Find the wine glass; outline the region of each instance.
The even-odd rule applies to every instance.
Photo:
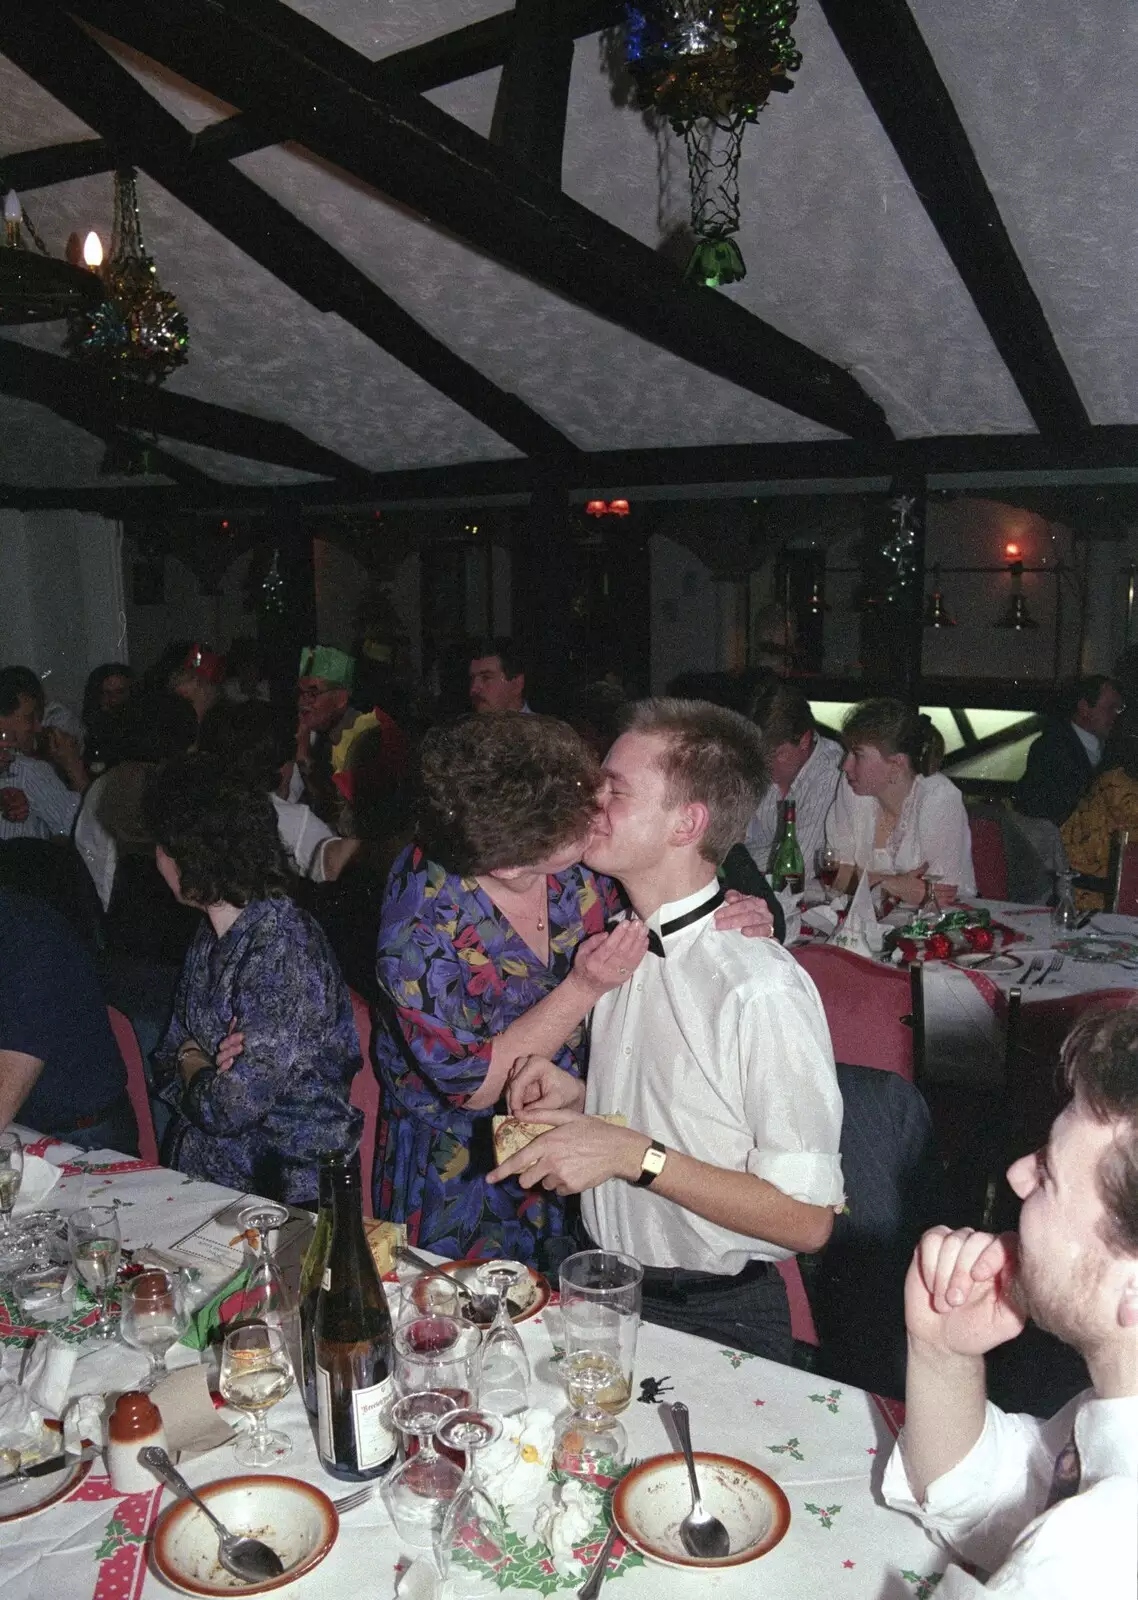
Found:
[[[916,913],[917,918],[923,919],[931,923],[938,921],[942,913],[942,909],[936,894],[936,886],[943,881],[943,875],[925,871],[922,875],[922,880],[925,885],[925,895]]]
[[[830,844],[824,843],[818,847],[815,856],[815,874],[825,890],[826,904],[830,903],[832,890],[841,865],[838,851]]]
[[[18,1133],[12,1128],[0,1134],[0,1242],[0,1270],[11,1270],[23,1259],[22,1245],[11,1219],[14,1206],[21,1184],[24,1159],[22,1142]]]
[[[148,1269],[123,1287],[121,1294],[120,1329],[124,1342],[147,1355],[149,1366],[148,1374],[140,1387],[147,1392],[167,1374],[167,1352],[187,1330],[189,1320],[180,1274],[169,1274],[159,1269]]]
[[[621,1423],[604,1406],[602,1396],[613,1394],[613,1365],[610,1357],[588,1351],[579,1351],[567,1357],[562,1367],[572,1410],[560,1418],[555,1433],[553,1452],[553,1466],[564,1473],[589,1480],[612,1476],[612,1468],[624,1462],[627,1446],[627,1435]]]
[[[1079,917],[1073,890],[1073,873],[1067,869],[1056,872],[1056,886],[1057,892],[1056,903],[1052,908],[1050,918],[1052,928],[1056,933],[1067,934],[1077,929]]]
[[[435,1547],[437,1568],[453,1594],[462,1598],[497,1594],[492,1570],[498,1567],[506,1553],[506,1533],[500,1511],[478,1475],[477,1452],[498,1439],[503,1429],[499,1418],[483,1410],[470,1408],[451,1412],[438,1423],[434,1434],[440,1446],[466,1453],[466,1470],[453,1500],[448,1508]]]
[[[528,1277],[528,1269],[519,1262],[496,1260],[482,1265],[475,1275],[476,1285],[483,1293],[497,1293],[498,1301],[494,1317],[483,1337],[480,1376],[480,1404],[502,1417],[526,1409],[531,1381],[530,1363],[521,1339],[511,1319],[508,1304],[509,1290]]]
[[[85,1287],[96,1298],[97,1316],[91,1331],[91,1337],[104,1340],[113,1338],[114,1331],[107,1306],[109,1292],[116,1279],[121,1260],[121,1233],[117,1208],[107,1206],[93,1206],[76,1210],[68,1217],[68,1240],[72,1264]]]
[[[479,1353],[483,1333],[476,1327],[455,1317],[420,1315],[398,1324],[394,1336],[395,1365],[394,1376],[396,1392],[402,1396],[428,1390],[450,1396],[457,1407],[467,1408],[478,1403]]]
[[[402,1433],[415,1441],[415,1449],[408,1443],[405,1461],[382,1483],[381,1496],[401,1539],[415,1549],[432,1550],[441,1534],[446,1515],[464,1480],[463,1470],[435,1448],[435,1437],[439,1424],[459,1407],[449,1395],[431,1391],[420,1391],[402,1397],[392,1409],[391,1420]]]
[[[235,1457],[239,1464],[248,1467],[267,1467],[285,1459],[292,1451],[292,1440],[287,1434],[268,1429],[265,1412],[285,1397],[294,1382],[294,1374],[282,1329],[261,1324],[248,1324],[234,1329],[226,1335],[222,1349],[219,1386],[222,1396],[229,1405],[250,1414],[252,1425],[235,1443]]]

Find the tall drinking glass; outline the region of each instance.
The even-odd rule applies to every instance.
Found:
[[[114,1329],[107,1308],[108,1294],[116,1279],[121,1260],[121,1235],[118,1211],[115,1207],[94,1206],[76,1210],[68,1217],[68,1239],[72,1264],[85,1287],[96,1299],[97,1317],[91,1331],[92,1337],[105,1340],[113,1337]]]
[[[560,1302],[563,1321],[565,1355],[562,1371],[570,1391],[588,1389],[594,1406],[615,1417],[627,1407],[631,1397],[634,1361],[640,1319],[643,1269],[638,1261],[624,1254],[595,1249],[569,1256],[560,1268]]]

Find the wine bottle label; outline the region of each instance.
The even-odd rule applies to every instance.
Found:
[[[351,1395],[358,1470],[366,1470],[380,1465],[393,1455],[397,1447],[397,1438],[388,1425],[394,1387],[392,1377],[387,1377],[380,1383],[369,1388],[354,1390]]]
[[[335,1460],[332,1424],[331,1382],[327,1370],[315,1361],[315,1371],[318,1413],[318,1447],[321,1457],[330,1461]]]
[[[323,1273],[322,1282],[322,1287],[324,1291],[331,1291],[331,1274],[330,1267],[326,1266]]]

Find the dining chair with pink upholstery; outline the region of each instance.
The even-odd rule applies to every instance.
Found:
[[[363,1113],[364,1123],[359,1146],[362,1197],[364,1216],[373,1217],[372,1181],[379,1106],[379,1086],[371,1060],[371,1015],[367,1002],[354,989],[350,991],[354,1020],[359,1041],[362,1063],[353,1080],[350,1092],[350,1104]]]
[[[793,949],[792,954],[815,982],[825,1012],[837,1061],[894,1072],[911,1081],[921,1081],[923,1061],[923,1008],[922,968],[915,963],[909,973],[831,946],[804,946]]]
[[[126,1015],[113,1007],[108,1007],[107,1012],[112,1032],[126,1068],[127,1078],[127,1090],[137,1125],[139,1153],[143,1161],[158,1165],[159,1155],[147,1080],[140,1047],[132,1024]]]
[[[1138,915],[1138,841],[1131,841],[1129,829],[1118,829],[1112,835],[1107,880],[1106,908],[1112,912],[1125,915]]]
[[[972,857],[977,895],[983,899],[1004,900],[1008,899],[1008,866],[1002,829],[998,817],[969,813]]]

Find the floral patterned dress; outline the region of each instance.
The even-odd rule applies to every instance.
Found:
[[[620,904],[615,884],[578,865],[548,878],[550,961],[545,967],[473,878],[451,875],[412,846],[397,859],[388,882],[378,939],[377,974],[381,997],[374,1051],[382,1089],[375,1172],[375,1215],[407,1224],[410,1241],[450,1257],[507,1257],[538,1266],[542,1242],[564,1231],[564,1201],[543,1190],[527,1191],[513,1179],[487,1186],[484,1175],[494,1167],[491,1132],[492,1107],[470,1111],[466,1103],[486,1079],[495,1037],[561,983],[569,972],[575,947],[602,928]],[[582,1023],[556,1055],[556,1064],[579,1077],[584,1069],[585,1031]]]

